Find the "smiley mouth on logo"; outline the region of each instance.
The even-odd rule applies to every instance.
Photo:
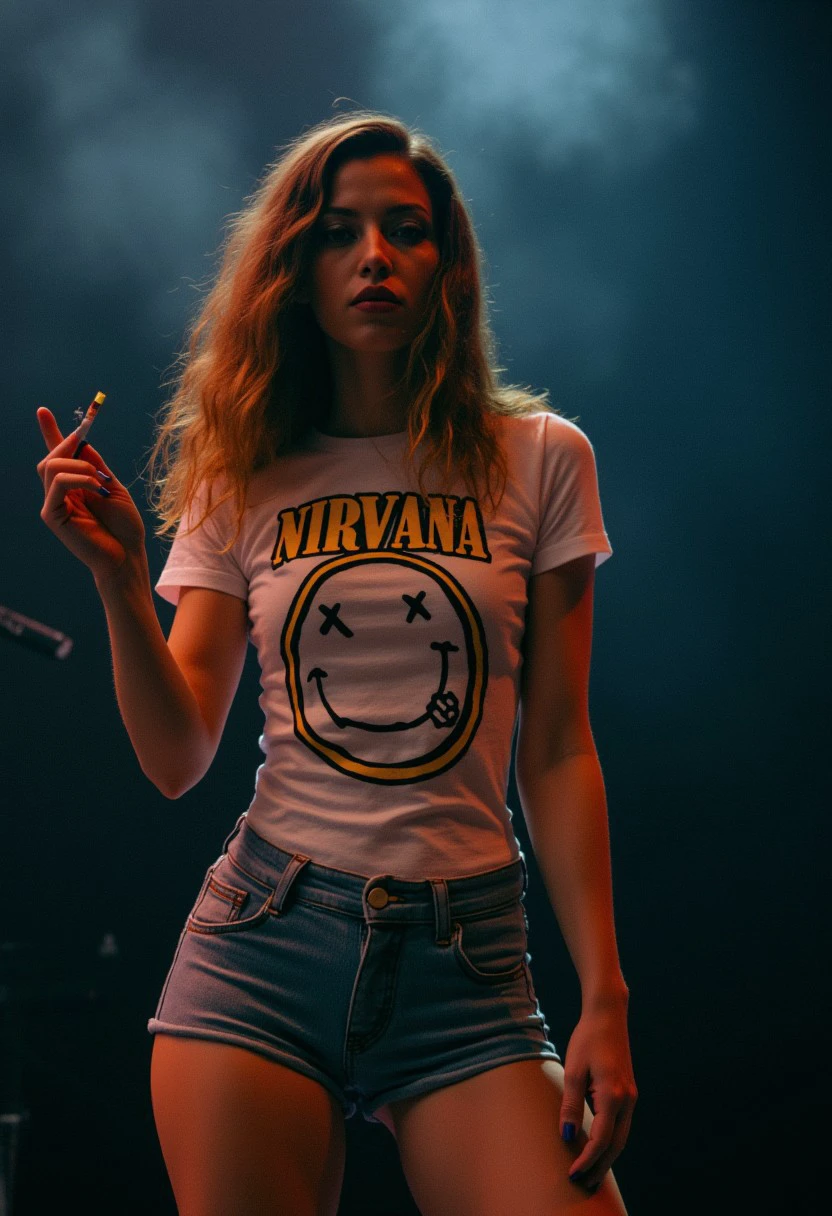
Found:
[[[459,717],[459,700],[451,690],[445,691],[445,686],[448,674],[448,652],[457,652],[460,648],[450,642],[431,642],[431,649],[441,652],[442,662],[440,682],[438,690],[432,694],[426,706],[425,712],[418,717],[409,721],[400,721],[388,724],[365,723],[337,714],[329,703],[324,692],[323,681],[329,674],[320,667],[313,668],[307,678],[307,682],[316,681],[321,700],[333,722],[340,728],[355,727],[368,731],[385,732],[405,730],[417,727],[430,720],[437,729],[452,727]]]

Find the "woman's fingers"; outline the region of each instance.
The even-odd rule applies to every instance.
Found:
[[[37,466],[37,472],[47,489],[46,473],[47,467],[56,459],[72,459],[77,445],[77,430],[64,437],[49,409],[42,407],[37,412],[38,421],[46,445],[49,450],[48,454]],[[114,475],[97,451],[87,443],[83,447],[81,455],[72,465],[73,470],[79,472],[91,465],[93,470],[100,469],[115,481]]]
[[[606,1105],[599,1103],[599,1108],[594,1115],[588,1139],[581,1153],[572,1163],[569,1172],[570,1176],[579,1175],[582,1182],[586,1183],[591,1171],[611,1142],[615,1126],[615,1112]]]
[[[93,464],[96,468],[101,470],[109,476],[112,480],[116,480],[115,476],[98,451],[87,443],[83,448],[82,453],[80,458]]]
[[[43,481],[45,472],[48,463],[53,459],[71,457],[77,445],[75,441],[75,431],[64,438],[48,410],[38,410],[38,418],[42,434],[48,450],[48,455],[37,464],[37,472]]]
[[[592,1190],[601,1185],[606,1174],[622,1151],[628,1138],[632,1117],[632,1109],[626,1106],[619,1114],[616,1121],[615,1130],[610,1143],[597,1160],[591,1166],[582,1172],[582,1183],[587,1189]]]
[[[73,513],[66,501],[68,493],[78,489],[98,492],[103,495],[103,488],[96,477],[79,473],[59,472],[52,480],[41,511],[41,519],[51,527],[55,524],[65,524]]]
[[[36,412],[37,419],[45,442],[47,447],[50,451],[63,441],[63,436],[52,413],[45,407],[40,407]]]
[[[67,473],[75,475],[85,475],[93,480],[92,484],[99,486],[105,484],[105,480],[111,480],[104,475],[99,477],[100,470],[92,463],[84,459],[75,460],[59,457],[50,457],[45,463],[43,482],[45,493],[49,491],[53,482],[58,474]]]
[[[36,467],[45,491],[41,519],[72,553],[82,561],[96,576],[108,574],[122,566],[128,553],[141,554],[144,546],[144,522],[128,491],[110,471],[97,451],[85,443],[77,459],[75,453],[78,446],[77,430],[64,437],[50,410],[41,407],[36,414],[48,453]]]

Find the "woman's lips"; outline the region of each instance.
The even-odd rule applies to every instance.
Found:
[[[362,311],[369,313],[374,313],[389,312],[402,306],[398,303],[386,300],[364,300],[352,306]]]

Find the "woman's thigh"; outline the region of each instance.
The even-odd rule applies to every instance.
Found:
[[[151,1096],[158,1135],[180,1216],[225,1216],[232,1212],[246,1212],[248,1216],[273,1216],[283,1212],[295,1216],[336,1216],[341,1189],[345,1158],[344,1113],[334,1096],[314,1079],[256,1053],[224,1043],[159,1033],[155,1036],[151,1066]]]
[[[586,1142],[594,1116],[585,1102],[583,1127],[570,1145],[563,1141],[558,1131],[563,1089],[563,1065],[556,1061],[523,1060],[501,1065],[423,1095],[390,1103],[403,1170],[422,1216],[504,1216],[508,1212],[522,1212],[524,1216],[554,1216],[579,1210],[587,1216],[626,1216],[626,1210],[611,1171],[593,1196],[567,1178],[570,1169]]]

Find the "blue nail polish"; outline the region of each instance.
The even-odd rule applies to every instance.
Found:
[[[96,475],[104,480],[108,481],[112,479],[112,476],[105,473],[101,470],[96,470]]]
[[[100,486],[101,487],[96,487],[99,494],[103,496],[111,496],[109,491],[106,487]]]
[[[583,1175],[582,1171],[576,1171],[568,1175],[570,1181],[576,1182],[580,1180]]]
[[[562,1134],[564,1141],[570,1142],[575,1139],[576,1131],[575,1125],[572,1123],[566,1123],[564,1125]]]

